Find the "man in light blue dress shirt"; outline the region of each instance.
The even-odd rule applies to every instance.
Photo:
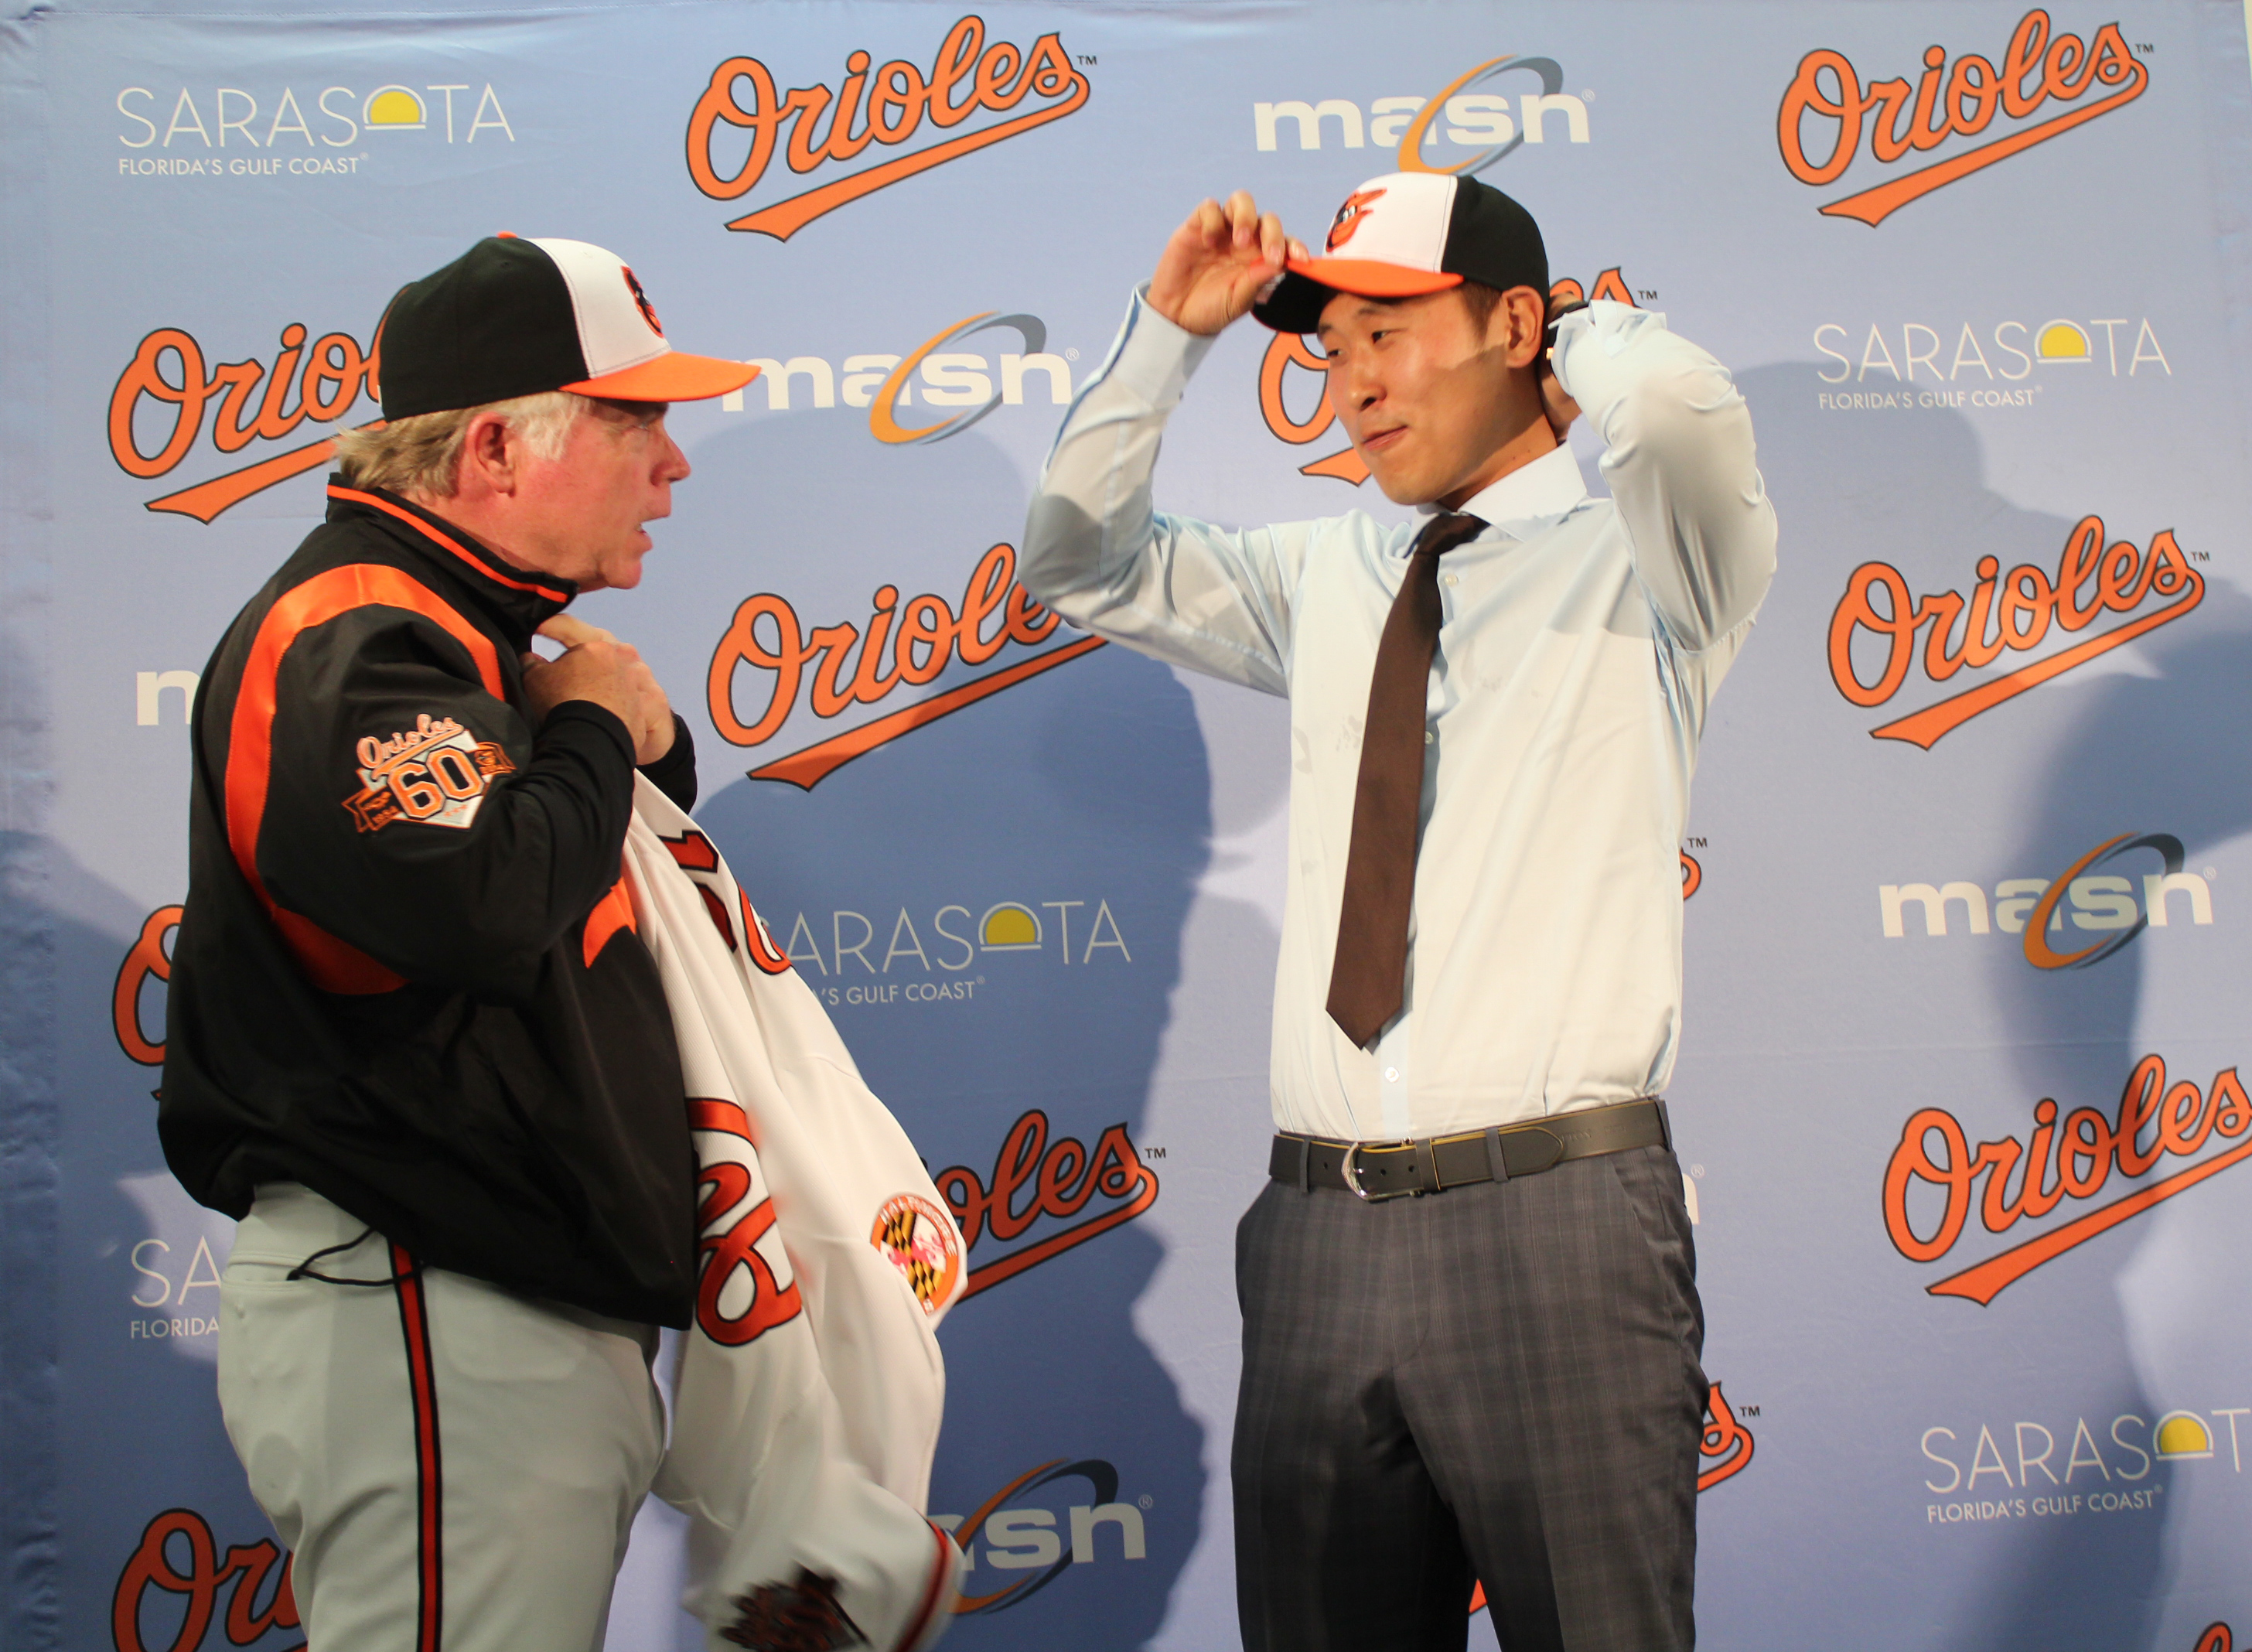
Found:
[[[1290,698],[1293,744],[1288,889],[1273,1016],[1271,1181],[1238,1230],[1245,1359],[1234,1453],[1239,1598],[1245,1645],[1257,1652],[1460,1648],[1473,1580],[1483,1581],[1504,1648],[1650,1652],[1692,1646],[1695,1485],[1706,1390],[1690,1231],[1661,1094],[1674,1064],[1681,1003],[1679,843],[1703,719],[1772,577],[1776,531],[1743,401],[1721,364],[1644,310],[1602,301],[1551,320],[1545,248],[1523,207],[1477,180],[1424,172],[1373,178],[1349,196],[1317,258],[1243,194],[1202,205],[1172,236],[1102,368],[1070,409],[1030,510],[1022,578],[1067,620],[1161,659]],[[1215,334],[1244,314],[1320,341],[1331,406],[1387,496],[1438,513],[1419,527],[1387,528],[1364,513],[1240,531],[1152,511],[1149,484],[1164,423]],[[1602,439],[1609,499],[1590,498],[1562,434],[1583,413]]]

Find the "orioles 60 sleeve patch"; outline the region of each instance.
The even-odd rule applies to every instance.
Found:
[[[420,714],[414,728],[382,738],[371,734],[359,739],[355,749],[362,789],[342,801],[361,832],[373,832],[399,821],[466,829],[473,823],[489,785],[516,767],[498,743],[479,740],[455,718]]]

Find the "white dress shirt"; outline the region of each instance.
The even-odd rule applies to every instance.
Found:
[[[1358,1142],[1440,1135],[1659,1093],[1675,1062],[1681,1001],[1681,839],[1699,738],[1711,698],[1741,644],[1773,573],[1776,523],[1757,469],[1749,415],[1726,369],[1647,311],[1602,301],[1563,320],[1554,357],[1557,375],[1603,441],[1611,500],[1591,499],[1565,447],[1504,476],[1462,507],[1490,525],[1440,562],[1443,618],[1429,683],[1426,764],[1404,1009],[1369,1052],[1353,1045],[1325,1012],[1374,653],[1415,531],[1362,513],[1241,531],[1151,511],[1150,482],[1164,423],[1210,344],[1164,319],[1137,295],[1107,361],[1069,409],[1031,509],[1020,575],[1035,596],[1071,621],[1150,656],[1290,699],[1292,749],[1288,885],[1274,1003],[1270,1088],[1277,1128]]]

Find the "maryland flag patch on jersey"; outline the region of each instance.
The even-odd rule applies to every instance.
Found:
[[[498,743],[480,740],[454,718],[420,714],[414,728],[383,737],[370,735],[359,739],[355,750],[362,789],[342,801],[361,832],[373,832],[400,821],[467,830],[473,823],[490,782],[516,768]]]
[[[963,1265],[957,1228],[928,1201],[911,1194],[898,1194],[886,1201],[879,1211],[870,1241],[905,1277],[926,1315],[933,1314],[950,1300]]]

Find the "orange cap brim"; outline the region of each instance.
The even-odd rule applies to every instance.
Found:
[[[1460,285],[1465,277],[1458,274],[1435,273],[1375,260],[1320,258],[1287,260],[1287,269],[1337,291],[1361,296],[1391,298],[1417,295],[1445,290]]]
[[[560,386],[563,390],[587,395],[625,400],[674,402],[709,399],[739,390],[756,378],[761,369],[754,364],[677,351],[668,352],[634,367]]]

